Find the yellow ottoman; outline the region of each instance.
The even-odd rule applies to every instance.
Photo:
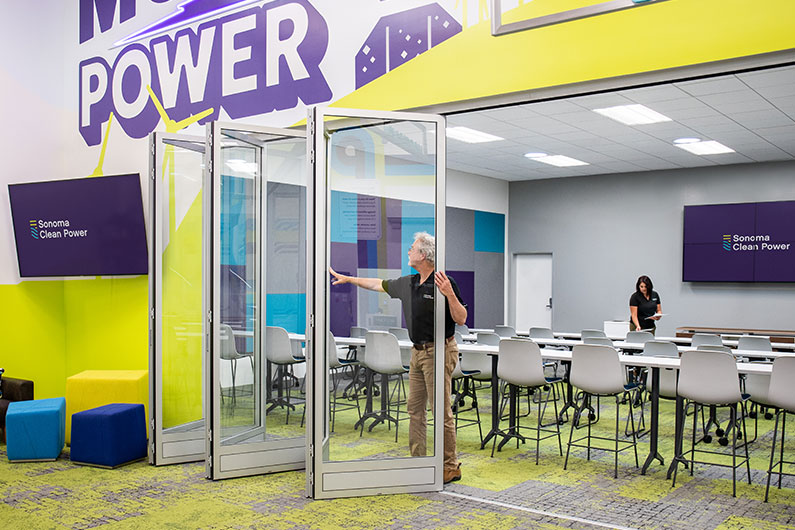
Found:
[[[74,413],[113,403],[139,403],[144,405],[148,426],[148,370],[87,370],[67,378],[66,385],[66,428],[65,435],[67,444],[71,442],[71,418]]]

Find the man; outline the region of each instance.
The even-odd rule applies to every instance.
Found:
[[[409,434],[409,447],[412,456],[426,456],[426,403],[430,403],[433,411],[434,381],[434,285],[445,298],[444,421],[444,484],[461,479],[461,473],[456,448],[456,429],[451,407],[451,376],[458,360],[458,348],[454,338],[455,324],[465,324],[468,311],[463,304],[457,284],[442,271],[435,272],[435,238],[424,231],[414,234],[414,241],[408,252],[409,265],[419,273],[390,280],[344,276],[330,268],[334,285],[348,283],[376,292],[386,292],[390,297],[400,299],[411,339],[413,343],[409,374],[409,393],[406,405],[410,419]]]

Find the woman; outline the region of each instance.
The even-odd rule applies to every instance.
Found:
[[[660,296],[653,289],[653,285],[651,279],[644,275],[639,277],[636,283],[636,291],[631,297],[629,302],[631,314],[630,328],[633,330],[644,330],[654,333],[656,329],[656,321],[661,318],[661,303]]]

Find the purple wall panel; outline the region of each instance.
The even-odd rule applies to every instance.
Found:
[[[355,324],[357,312],[357,300],[355,287],[349,284],[330,286],[330,307],[329,322],[332,333],[336,336],[347,337],[350,333],[350,327]],[[358,257],[357,250],[357,244],[331,242],[331,266],[338,272],[348,275],[356,275],[358,270],[357,261]]]
[[[404,257],[401,250],[402,207],[402,201],[395,199],[386,199],[386,204],[385,208],[387,221],[386,225],[387,249],[386,267],[390,269],[401,269],[402,260]]]
[[[447,270],[446,273],[453,278],[458,286],[462,298],[467,307],[467,316],[466,325],[469,327],[475,327],[475,275],[474,271],[459,271]]]

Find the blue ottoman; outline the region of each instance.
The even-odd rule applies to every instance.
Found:
[[[6,419],[7,453],[8,460],[14,462],[56,460],[60,454],[65,444],[65,397],[13,402],[9,404]]]
[[[115,403],[75,413],[71,419],[71,461],[75,463],[112,468],[147,457],[147,436],[144,404],[123,404]]]

